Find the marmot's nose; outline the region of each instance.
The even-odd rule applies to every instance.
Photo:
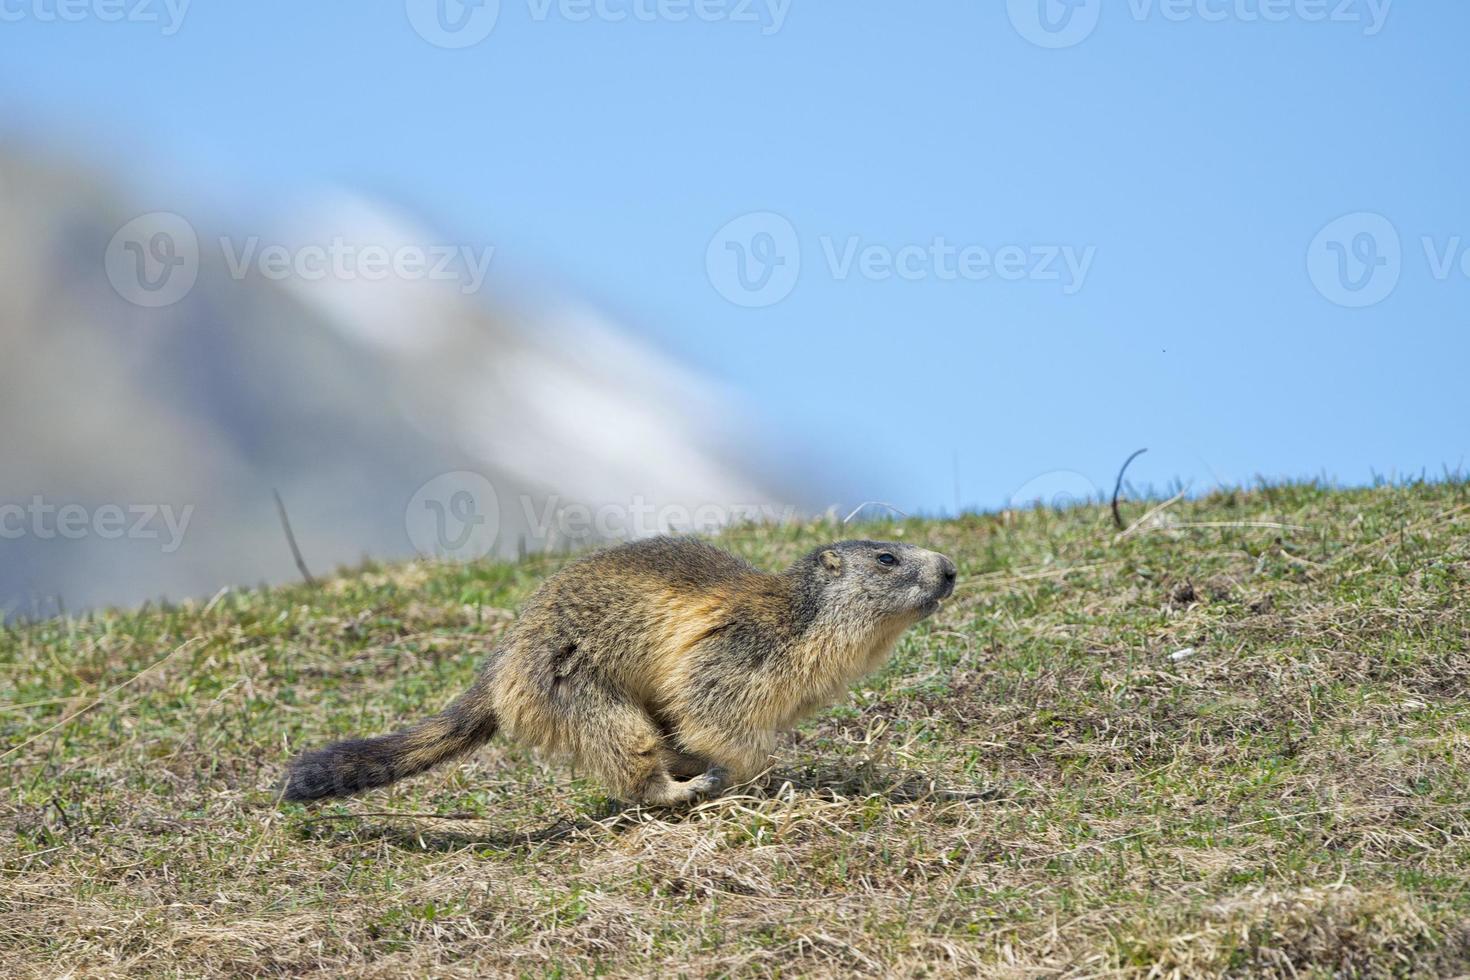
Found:
[[[940,565],[942,577],[946,584],[951,586],[955,583],[957,576],[957,569],[953,561],[946,557],[941,556]]]

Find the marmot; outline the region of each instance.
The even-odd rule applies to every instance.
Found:
[[[572,756],[616,796],[630,802],[674,805],[752,778],[766,766],[778,734],[841,695],[852,682],[882,665],[902,632],[937,610],[955,588],[956,566],[947,556],[908,544],[849,540],[814,550],[781,573],[767,573],[703,541],[690,538],[654,538],[609,548],[574,561],[547,579],[531,597],[470,688],[438,715],[393,735],[340,742],[300,756],[292,762],[282,795],[294,801],[351,794],[413,775],[477,746],[501,730],[516,740]]]

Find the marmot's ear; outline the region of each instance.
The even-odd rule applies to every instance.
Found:
[[[839,554],[835,550],[829,549],[820,553],[819,559],[824,568],[828,571],[834,574],[839,573],[842,567],[842,560]]]

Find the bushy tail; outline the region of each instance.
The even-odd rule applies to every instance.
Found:
[[[282,795],[288,802],[349,795],[415,775],[481,744],[495,735],[498,726],[486,675],[482,674],[474,686],[439,714],[405,730],[380,737],[342,741],[299,756],[291,763]]]

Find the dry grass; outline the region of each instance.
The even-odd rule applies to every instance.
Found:
[[[437,707],[461,687],[525,593],[555,564],[369,568],[308,588],[229,593],[211,603],[26,625],[0,632],[0,728],[8,782],[0,809],[0,971],[7,975],[606,975],[1413,976],[1470,973],[1470,487],[1453,484],[1340,492],[1300,485],[1172,503],[1127,537],[1114,534],[1104,509],[1010,513],[846,530],[923,542],[956,556],[964,578],[956,602],[906,638],[886,671],[790,739],[769,779],[683,813],[616,809],[567,769],[500,742],[461,764],[357,801],[315,809],[277,807],[269,790],[292,750],[344,734],[378,731]],[[726,543],[771,567],[837,532],[815,525],[733,531]]]

